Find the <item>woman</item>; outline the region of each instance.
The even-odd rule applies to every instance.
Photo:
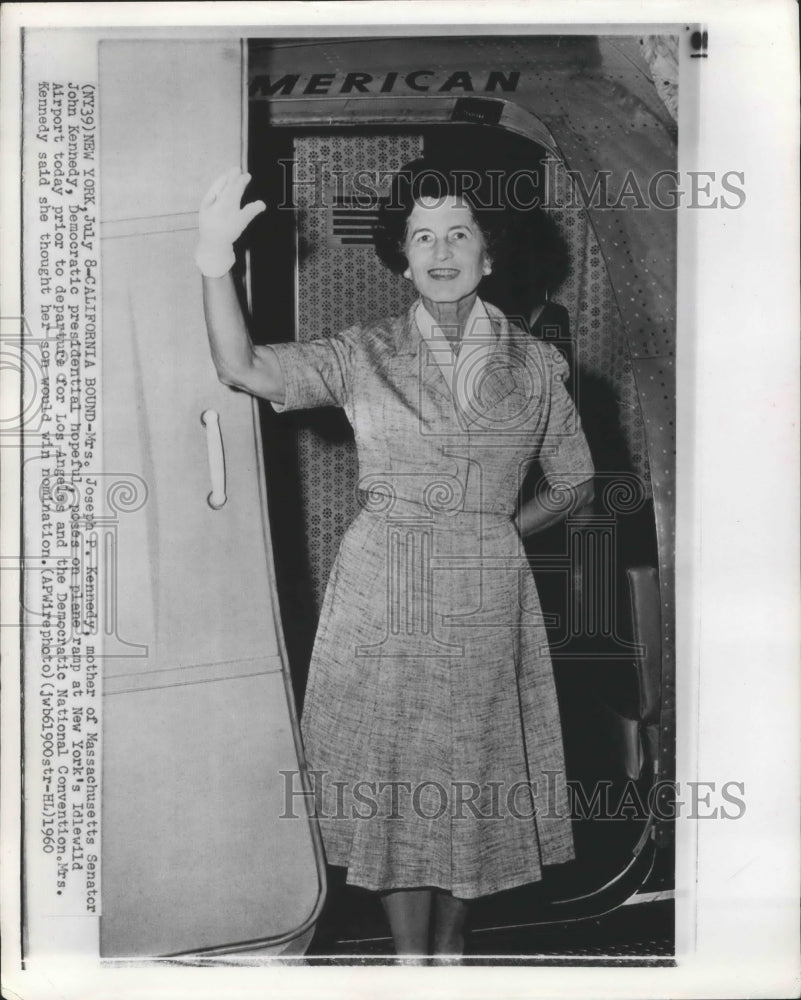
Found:
[[[348,867],[348,882],[380,892],[398,955],[460,954],[467,900],[540,879],[543,865],[573,858],[559,719],[547,642],[534,584],[519,541],[592,499],[592,462],[564,381],[568,367],[558,351],[512,329],[497,309],[476,296],[502,235],[502,213],[483,208],[461,171],[446,171],[417,160],[397,175],[381,213],[377,244],[381,258],[413,284],[420,298],[404,316],[349,329],[321,341],[254,346],[249,339],[232,278],[233,242],[264,206],[260,201],[239,208],[250,175],[233,170],[214,185],[202,203],[198,253],[212,356],[221,381],[269,400],[277,411],[334,404],[343,407],[354,428],[359,461],[361,510],[342,542],[324,599],[310,670],[302,721],[305,755],[316,784],[318,814],[329,864]],[[516,512],[518,490],[527,469],[536,457],[554,487],[548,502],[535,497]]]

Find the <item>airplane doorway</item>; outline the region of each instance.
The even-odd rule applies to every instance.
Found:
[[[546,871],[542,882],[483,900],[475,906],[474,926],[485,929],[514,922],[545,923],[603,912],[630,896],[648,877],[655,856],[647,805],[655,770],[648,737],[659,663],[644,663],[636,652],[658,591],[655,531],[641,415],[613,290],[590,225],[563,213],[555,230],[548,230],[554,255],[565,258],[536,292],[561,308],[564,321],[531,333],[554,338],[571,363],[573,391],[593,453],[602,496],[608,498],[616,482],[637,493],[637,502],[618,510],[598,506],[591,526],[565,524],[535,539],[529,553],[550,630],[569,777],[574,792],[577,860]],[[376,206],[361,206],[352,191],[321,187],[322,166],[340,177],[359,169],[392,170],[421,154],[446,153],[486,169],[538,171],[544,161],[544,149],[521,136],[485,125],[306,128],[270,125],[268,104],[252,107],[249,148],[252,193],[270,206],[250,232],[250,291],[255,343],[328,336],[356,322],[404,311],[413,299],[409,284],[384,269],[373,252],[370,225]],[[294,686],[301,705],[320,601],[340,541],[356,510],[356,467],[352,433],[341,411],[317,410],[279,416],[263,404],[262,425],[279,597]],[[337,940],[375,933],[384,918],[374,896],[344,885],[333,870],[327,907],[320,921],[316,948],[336,953]],[[593,548],[600,538],[611,556],[602,582],[604,607],[577,616],[571,612],[572,590],[583,577],[582,601],[598,600]],[[519,267],[531,261],[522,248],[503,279],[484,292],[492,302],[521,311]]]

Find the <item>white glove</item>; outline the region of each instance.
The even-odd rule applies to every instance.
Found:
[[[265,203],[259,200],[240,207],[244,191],[252,177],[236,166],[217,179],[203,198],[199,212],[199,240],[195,255],[195,261],[202,274],[208,277],[219,277],[227,273],[235,262],[233,244],[253,219],[267,208]]]

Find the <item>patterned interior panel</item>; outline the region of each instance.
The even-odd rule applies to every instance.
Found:
[[[624,324],[607,269],[607,263],[587,213],[575,207],[575,199],[570,192],[572,182],[561,163],[555,162],[548,171],[554,182],[551,212],[569,246],[570,268],[567,279],[555,296],[570,312],[572,334],[576,347],[576,374],[573,388],[598,470],[602,474],[633,473],[641,480],[645,496],[650,495],[650,477],[644,427]]]
[[[372,136],[310,135],[295,138],[297,177],[312,177],[317,164],[323,164],[326,172],[346,179],[342,189],[328,192],[323,206],[315,205],[316,189],[298,185],[297,330],[300,341],[331,335],[355,323],[403,312],[415,298],[410,283],[386,270],[377,259],[371,243],[345,244],[332,238],[332,206],[349,197],[347,174],[358,170],[393,171],[422,153],[422,139],[418,136]],[[356,513],[357,466],[352,438],[344,429],[344,421],[332,414],[330,424],[300,429],[298,436],[298,459],[301,477],[301,499],[313,596],[319,611],[328,576],[342,537]]]

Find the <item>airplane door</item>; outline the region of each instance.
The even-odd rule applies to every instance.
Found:
[[[106,537],[114,568],[112,612],[104,646],[104,683],[101,954],[105,957],[155,956],[202,952],[299,950],[310,936],[324,893],[323,855],[298,772],[302,755],[277,608],[256,402],[220,384],[209,356],[202,310],[201,281],[193,263],[197,206],[206,188],[222,171],[243,161],[243,56],[239,40],[223,41],[103,42],[100,55],[103,251],[103,447],[107,502]]]
[[[569,307],[571,334],[550,325],[535,334],[559,343],[576,367],[571,389],[586,415],[585,426],[596,461],[599,500],[597,516],[581,518],[533,541],[530,557],[546,611],[551,615],[554,660],[570,780],[591,803],[595,788],[609,788],[610,803],[634,781],[644,800],[653,779],[640,739],[650,735],[657,697],[650,682],[658,675],[657,654],[633,661],[632,649],[658,650],[658,584],[653,553],[651,511],[645,491],[648,469],[640,407],[614,293],[594,231],[583,215],[555,211],[571,266],[559,289],[559,301]],[[274,123],[280,112],[254,101],[249,162],[269,204],[286,197],[288,161],[293,164],[294,232],[280,229],[280,212],[252,234],[255,333],[285,339],[302,340],[328,336],[357,322],[405,312],[415,294],[410,283],[386,270],[375,255],[370,230],[376,208],[348,190],[347,181],[361,171],[384,176],[422,153],[464,150],[465,162],[491,137],[493,161],[498,168],[541,163],[542,149],[530,140],[498,133],[481,134],[480,127],[407,123],[396,130],[370,122],[322,127]],[[310,585],[313,611],[302,616],[312,637],[328,575],[344,532],[356,512],[357,469],[352,438],[340,410],[315,410],[267,417],[274,439],[294,437],[296,448],[286,466],[298,475],[297,501],[276,514],[289,550],[279,580],[288,606],[304,607],[296,595],[300,578]],[[567,911],[589,913],[612,897],[617,903],[635,890],[647,876],[653,857],[651,830],[644,812],[614,823],[576,812],[577,861],[551,871],[542,883],[483,901],[474,907],[474,926],[493,927],[510,917],[541,922],[566,918]],[[335,937],[346,924],[348,938],[371,933],[380,916],[370,899],[332,890],[330,913],[324,919]],[[297,249],[294,282],[271,271],[294,237]],[[581,599],[569,606],[579,569],[586,574]],[[308,658],[298,654],[292,663],[301,680]],[[595,559],[595,544],[614,555],[608,562]],[[493,303],[506,288],[501,282],[487,295]],[[624,597],[638,612],[630,622]],[[326,171],[332,180],[327,188],[317,180]],[[519,265],[531,268],[531,260],[521,253]],[[607,574],[596,589],[600,567]],[[644,605],[657,615],[640,615]],[[295,301],[277,305],[282,295]]]

